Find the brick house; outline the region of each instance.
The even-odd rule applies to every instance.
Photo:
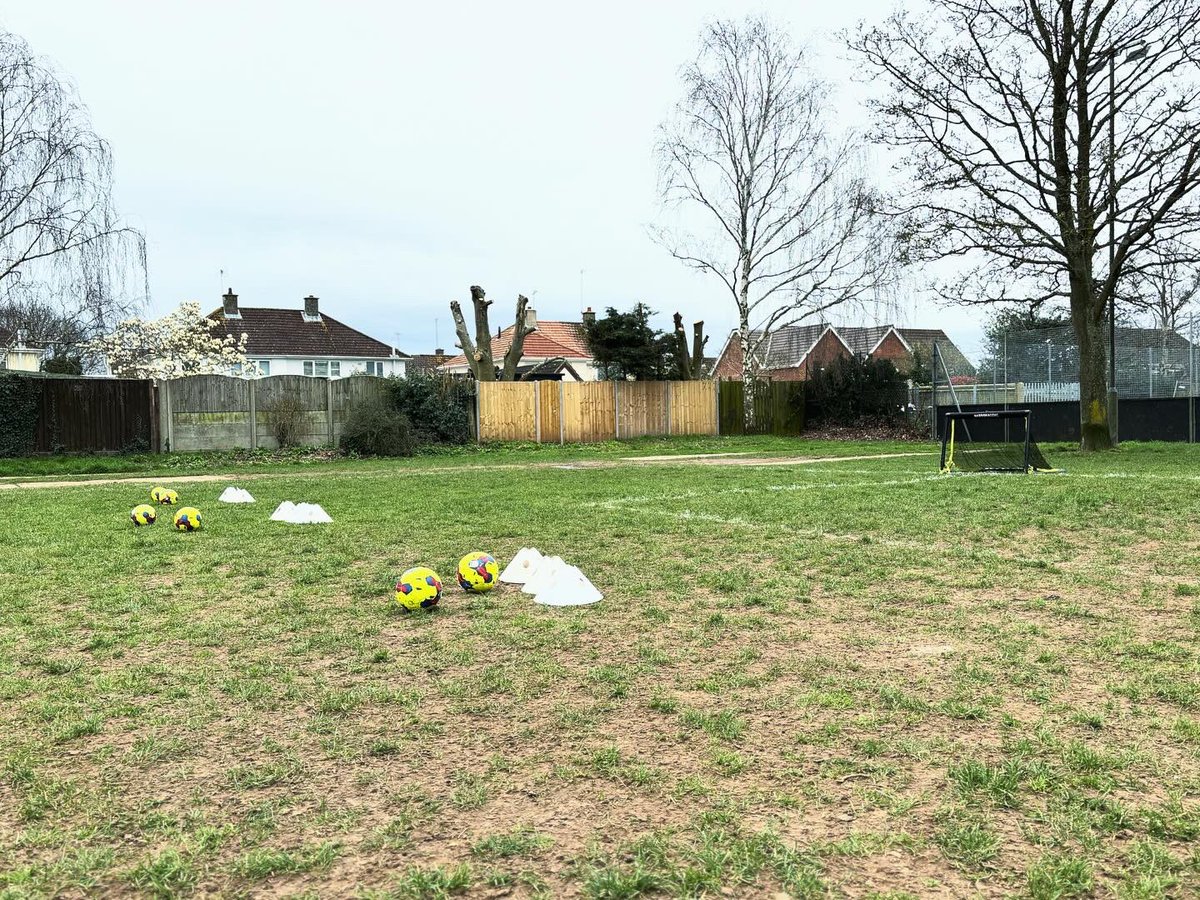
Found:
[[[894,325],[858,326],[835,326],[826,324],[788,326],[772,333],[758,346],[759,369],[763,376],[776,380],[807,380],[811,373],[825,367],[840,355],[890,360],[901,373],[909,371],[918,353],[926,366],[930,365],[935,341],[949,369],[957,373],[974,372],[974,367],[941,329],[904,328]],[[740,337],[735,330],[730,335],[717,361],[714,377],[721,379],[741,380],[742,350]]]

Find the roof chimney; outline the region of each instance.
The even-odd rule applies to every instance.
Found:
[[[595,325],[596,321],[596,314],[590,306],[582,313],[582,320],[585,327],[589,327]]]
[[[304,297],[304,303],[303,314],[305,319],[309,321],[316,321],[320,318],[319,314],[318,297],[311,295]]]
[[[16,349],[25,349],[25,342],[26,334],[24,329],[17,329],[16,334]]]
[[[440,357],[445,355],[444,348],[436,348],[434,354],[436,356]]]
[[[538,326],[536,310],[532,307],[526,307],[525,323],[528,330],[536,330]]]
[[[234,318],[240,318],[240,313],[238,305],[238,295],[234,294],[230,287],[223,296],[223,314],[225,319]]]

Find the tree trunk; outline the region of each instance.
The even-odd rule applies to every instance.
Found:
[[[1080,362],[1079,380],[1080,392],[1081,447],[1083,451],[1107,450],[1113,448],[1108,413],[1108,396],[1107,373],[1108,356],[1105,324],[1086,311],[1073,311],[1072,315],[1076,336],[1079,344]]]
[[[476,377],[478,381],[496,381],[495,367],[491,348],[490,327],[488,319],[488,309],[492,301],[486,300],[486,294],[482,287],[474,285],[469,288],[475,312],[476,336]]]
[[[739,318],[739,325],[738,332],[742,355],[742,374],[744,413],[743,417],[744,433],[751,434],[754,426],[754,368],[751,362],[750,343],[750,330],[747,312],[741,311]]]
[[[754,380],[755,368],[753,364],[750,344],[751,332],[749,322],[749,289],[751,268],[749,255],[743,252],[740,262],[740,272],[738,304],[739,316],[739,334],[741,342],[744,413],[744,426],[746,434],[750,434],[754,426]]]
[[[678,376],[681,380],[693,380],[694,374],[688,352],[686,337],[680,312],[673,314],[674,328],[672,335],[673,341],[672,345]]]
[[[501,381],[516,381],[516,371],[523,353],[523,346],[526,335],[533,330],[528,327],[527,314],[528,298],[523,295],[518,295],[516,307],[516,314],[512,339],[509,347],[505,354],[501,377]]]
[[[704,348],[708,340],[704,335],[704,323],[701,319],[693,324],[693,332],[692,357],[690,364],[691,378],[699,379],[704,373]]]

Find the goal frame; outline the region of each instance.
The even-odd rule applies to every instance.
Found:
[[[971,420],[1023,420],[1024,428],[1024,439],[1021,452],[1023,469],[1007,468],[986,469],[981,471],[1010,472],[1028,474],[1038,471],[1030,464],[1030,449],[1032,425],[1032,410],[1027,409],[1006,410],[963,412],[959,411],[946,413],[941,445],[940,470],[943,474],[950,472],[953,464],[954,430],[953,423],[960,422],[967,439],[971,439],[969,424]]]

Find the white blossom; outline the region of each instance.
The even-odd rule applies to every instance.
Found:
[[[158,320],[129,319],[120,323],[115,331],[92,342],[88,349],[104,355],[115,377],[167,379],[203,374],[243,375],[254,376],[258,374],[257,365],[248,361],[245,354],[248,337],[243,331],[239,339],[223,333],[222,322],[203,316],[199,302],[186,301],[177,310]]]

